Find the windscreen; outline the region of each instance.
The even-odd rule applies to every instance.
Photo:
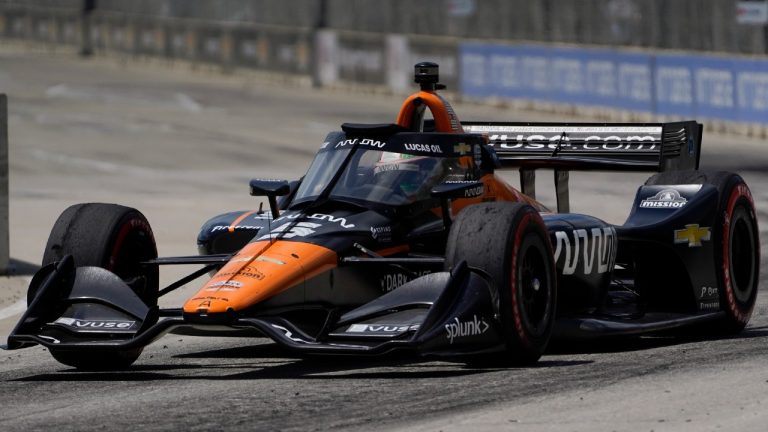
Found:
[[[356,147],[349,163],[330,193],[329,197],[344,200],[375,203],[398,206],[409,204],[430,198],[430,192],[434,186],[447,180],[467,180],[470,176],[470,170],[461,165],[459,157],[436,157],[392,152],[361,147]],[[352,148],[329,151],[322,151],[316,156],[298,190],[293,203],[305,202],[317,198],[329,185],[335,174],[342,166]]]

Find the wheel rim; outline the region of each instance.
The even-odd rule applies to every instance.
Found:
[[[157,257],[152,235],[145,223],[139,219],[133,219],[123,225],[112,249],[112,253],[107,264],[107,269],[113,272],[126,282],[139,296],[146,301],[150,300],[153,295],[150,291],[154,290],[155,281],[150,268],[144,266],[140,263]]]
[[[735,212],[734,219],[731,225],[731,230],[729,238],[729,267],[734,294],[737,300],[743,304],[748,303],[752,294],[752,290],[754,283],[755,249],[754,238],[751,223],[743,211]]]
[[[533,245],[528,245],[523,252],[517,281],[522,299],[522,314],[533,334],[540,334],[544,332],[547,326],[551,289],[546,261],[539,250]]]

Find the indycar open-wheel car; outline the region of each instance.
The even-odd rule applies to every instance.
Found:
[[[326,136],[305,176],[297,181],[255,179],[250,182],[251,195],[265,197],[270,209],[230,211],[205,221],[197,237],[199,256],[158,257],[151,227],[139,211],[112,204],[79,204],[66,209],[54,226],[43,257],[43,266],[30,283],[28,308],[8,338],[8,350],[43,344],[61,363],[83,369],[121,369],[136,361],[144,347],[171,330],[212,332],[249,329],[291,351],[310,354],[376,355],[398,350],[427,355],[493,360],[513,366],[536,363],[552,338],[578,339],[642,334],[683,329],[712,333],[741,331],[748,322],[756,301],[760,257],[757,221],[749,188],[737,174],[698,171],[703,126],[694,121],[649,124],[461,122],[449,103],[439,95],[437,64],[417,64],[415,79],[422,89],[405,100],[394,124],[347,124]],[[621,226],[569,211],[569,171],[645,171],[657,173],[637,189],[627,220]],[[536,200],[535,177],[539,168],[553,169],[558,209],[552,211]],[[207,277],[180,308],[160,309],[156,298]],[[196,266],[189,275],[159,290],[158,268],[168,265]],[[520,171],[520,190],[510,186],[497,172],[511,167]]]

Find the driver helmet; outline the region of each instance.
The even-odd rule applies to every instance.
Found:
[[[388,185],[395,191],[399,191],[404,195],[410,199],[414,199],[427,178],[429,177],[436,164],[436,159],[426,156],[417,156],[403,153],[383,152],[381,157],[374,167],[374,179],[377,184]]]

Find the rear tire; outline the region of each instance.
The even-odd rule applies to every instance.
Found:
[[[66,209],[56,221],[49,237],[43,257],[43,266],[60,260],[66,255],[72,255],[75,266],[94,266],[104,268],[114,273],[127,283],[148,307],[156,306],[159,287],[159,274],[157,266],[143,266],[139,263],[157,258],[156,243],[150,226],[145,217],[138,210],[114,204],[89,203],[74,205]],[[123,369],[131,365],[141,354],[142,348],[117,352],[84,350],[67,351],[51,348],[50,353],[61,363],[81,369],[96,370],[106,370]],[[35,292],[28,292],[28,303],[34,298]]]
[[[739,333],[748,323],[755,305],[759,279],[760,249],[756,214],[751,193],[743,179],[738,174],[716,171],[682,171],[656,174],[646,181],[646,185],[705,184],[716,186],[719,195],[713,237],[715,248],[715,265],[717,272],[719,298],[721,309],[727,314],[718,327],[722,331],[732,334]]]
[[[529,365],[537,362],[547,347],[555,320],[556,294],[556,276],[552,250],[547,229],[539,213],[532,207],[526,204],[501,202],[473,205],[463,210],[454,221],[448,238],[446,254],[446,265],[449,269],[465,260],[469,266],[481,269],[488,273],[498,293],[499,306],[498,311],[503,331],[506,354],[504,358],[483,358],[483,362],[498,360],[502,363],[516,365]]]

